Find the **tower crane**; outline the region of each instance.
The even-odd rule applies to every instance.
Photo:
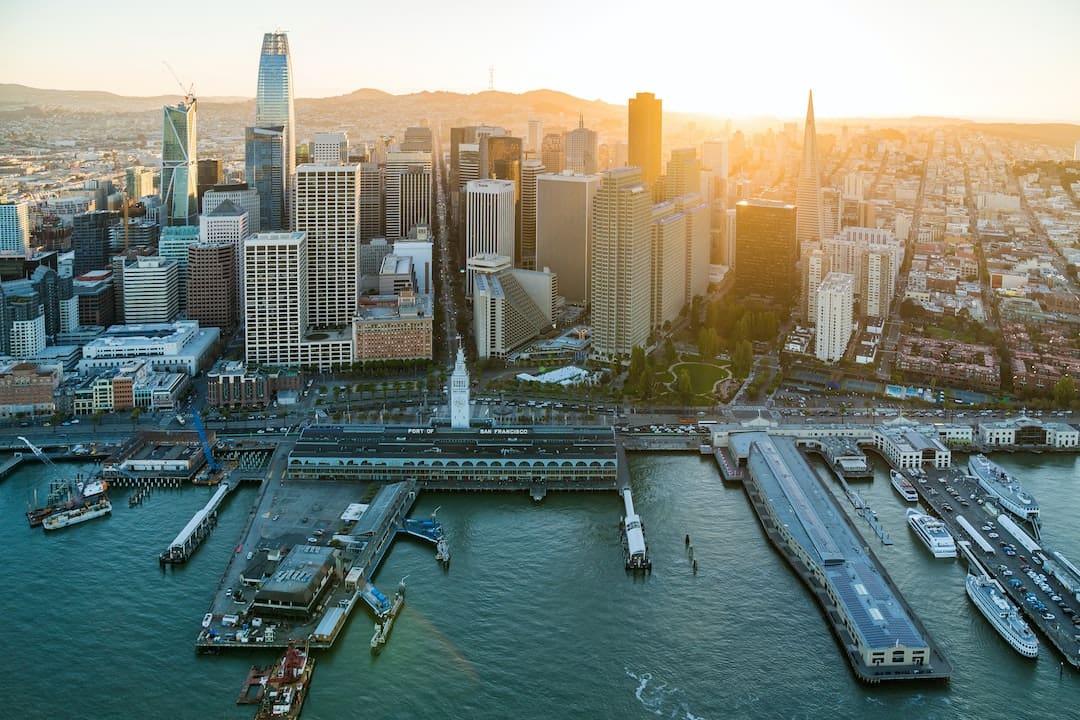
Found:
[[[19,436],[16,438],[26,444],[36,457],[49,467],[55,470],[57,467],[51,458],[46,455],[42,449],[32,444],[30,440],[23,436]]]
[[[173,68],[166,60],[161,60],[184,93],[186,100],[190,101],[194,96],[194,83],[189,84],[186,88]]]

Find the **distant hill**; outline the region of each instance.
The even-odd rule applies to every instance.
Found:
[[[1080,140],[1080,125],[1060,123],[972,123],[971,127],[985,133],[1008,139],[1026,142],[1036,142],[1058,147],[1073,148],[1074,144]]]
[[[147,97],[122,96],[107,92],[42,89],[15,84],[0,84],[0,111],[8,111],[36,107],[57,108],[70,111],[93,112],[138,112],[160,108],[165,105],[175,103],[181,98],[178,94]],[[200,102],[226,104],[247,102],[251,99],[236,97],[200,97]]]

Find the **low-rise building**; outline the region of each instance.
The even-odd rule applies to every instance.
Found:
[[[298,391],[302,384],[302,376],[297,370],[254,367],[249,367],[240,361],[229,361],[221,360],[207,374],[207,402],[211,407],[244,408],[262,408],[272,403],[280,391]]]
[[[21,414],[50,414],[56,411],[55,393],[62,379],[62,369],[55,366],[44,366],[32,363],[8,363],[0,368],[0,417],[8,417]]]
[[[875,429],[873,435],[874,446],[885,455],[893,466],[900,468],[919,468],[926,464],[936,468],[945,468],[951,466],[951,451],[936,437],[929,437],[908,426],[882,426]]]
[[[137,325],[116,325],[83,348],[83,357],[78,366],[79,374],[91,374],[105,369],[122,367],[137,359],[148,360],[153,370],[186,373],[194,376],[200,369],[210,366],[220,335],[219,327],[201,328],[196,321],[178,321],[173,323]]]
[[[1037,418],[1022,416],[993,422],[979,422],[977,430],[978,440],[985,447],[1037,447],[1064,448],[1080,446],[1080,430],[1066,423],[1045,423]]]
[[[86,379],[73,391],[72,410],[78,415],[88,415],[97,412],[119,412],[136,409],[173,411],[189,383],[189,377],[182,373],[154,372],[147,361],[136,361],[121,367],[106,368],[103,372]]]
[[[353,325],[355,342],[354,357],[355,361],[432,359],[433,316],[431,295],[415,295],[409,290],[398,295],[365,296],[361,298]]]

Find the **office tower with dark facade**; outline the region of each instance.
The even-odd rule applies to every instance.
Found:
[[[199,159],[197,162],[197,195],[199,206],[201,206],[203,196],[207,190],[224,182],[222,163],[221,159]]]
[[[753,296],[768,298],[782,306],[792,307],[798,297],[800,285],[797,270],[799,251],[796,235],[796,206],[777,201],[761,200],[744,200],[736,204],[736,244],[735,254],[738,260],[735,271],[735,287],[738,298]]]
[[[245,164],[247,184],[256,190],[259,198],[260,214],[260,226],[256,231],[278,231],[287,226],[288,220],[285,209],[292,204],[285,201],[288,192],[286,175],[285,138],[283,125],[275,127],[248,127],[245,131]]]
[[[508,180],[514,182],[514,217],[520,217],[521,189],[521,173],[523,157],[523,143],[521,138],[506,136],[485,136],[480,139],[480,165],[481,179],[489,179]],[[515,223],[515,237],[513,263],[515,267],[524,267],[525,260],[522,245],[520,223]]]
[[[197,196],[197,171],[196,154],[197,150],[196,99],[188,95],[181,103],[163,107],[163,122],[161,192],[166,226],[197,224],[198,207]]]
[[[73,274],[77,277],[93,270],[105,269],[108,265],[109,227],[120,221],[120,214],[115,211],[100,210],[73,216],[72,245],[74,252]]]

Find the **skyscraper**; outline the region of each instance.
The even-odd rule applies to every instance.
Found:
[[[737,295],[741,298],[753,295],[770,298],[784,306],[791,306],[798,296],[799,284],[796,268],[799,257],[796,235],[796,207],[782,202],[766,200],[749,200],[736,203],[735,278]]]
[[[244,242],[245,296],[245,340],[246,362],[255,364],[288,365],[298,364],[301,356],[300,345],[306,328],[308,295],[308,277],[306,237],[303,232],[256,234]]]
[[[197,196],[196,99],[189,95],[182,102],[163,107],[163,127],[161,193],[165,212],[163,225],[192,225],[197,223],[198,207]]]
[[[585,128],[583,122],[583,116],[579,116],[579,124],[577,128],[567,133],[565,137],[565,155],[566,159],[565,168],[580,174],[593,174],[597,172],[597,151],[598,143],[596,131]]]
[[[591,262],[593,198],[599,186],[600,178],[596,175],[543,174],[537,177],[536,246],[536,268],[548,267],[559,277],[559,288],[567,303],[588,304]]]
[[[652,200],[639,167],[626,167],[601,174],[601,183],[593,200],[593,236],[590,299],[593,327],[592,353],[596,358],[609,360],[627,358],[635,346],[646,346],[650,330],[650,224]]]
[[[521,266],[526,269],[536,269],[536,231],[537,177],[546,170],[540,160],[530,159],[524,161],[522,168],[522,181],[519,223],[521,228],[521,243],[522,253]]]
[[[796,205],[798,209],[797,228],[797,240],[801,249],[821,241],[824,237],[824,212],[821,188],[812,92],[809,95],[804,133],[803,156],[797,182],[796,195]]]
[[[23,253],[29,245],[30,237],[29,208],[27,202],[10,202],[0,199],[0,251]]]
[[[187,305],[188,318],[199,322],[201,327],[211,326],[228,329],[236,325],[238,308],[236,268],[236,252],[243,246],[230,243],[200,243],[190,246],[188,257],[189,275]]]
[[[650,226],[651,243],[650,264],[650,327],[654,329],[662,327],[666,321],[675,321],[684,305],[686,260],[686,216],[677,210],[674,202],[664,202],[652,206]]]
[[[526,152],[532,153],[534,157],[540,156],[541,146],[543,135],[543,127],[542,120],[538,118],[530,118],[527,123]]]
[[[285,194],[282,220],[286,223],[292,218],[291,206],[293,194],[293,179],[296,162],[296,126],[294,108],[291,60],[287,36],[284,32],[264,33],[259,65],[256,104],[255,127],[281,127],[281,142],[284,155],[284,174]],[[253,182],[249,176],[248,183]]]
[[[522,138],[502,135],[492,135],[480,137],[480,163],[481,179],[512,180],[514,189],[514,209],[515,217],[520,216],[521,190],[521,168],[523,159]],[[503,253],[513,258],[515,267],[523,267],[524,257],[520,224],[515,222],[514,248],[512,253]]]
[[[641,168],[642,181],[653,184],[661,174],[662,110],[662,101],[656,98],[653,93],[639,93],[629,101],[628,156],[629,165]]]
[[[478,254],[495,254],[509,257],[513,256],[516,220],[514,198],[516,185],[510,180],[477,180],[469,182],[466,188],[465,237],[466,257],[470,258]],[[473,273],[469,272],[466,286],[467,292],[471,295]]]
[[[175,259],[160,257],[144,257],[125,265],[123,275],[123,297],[125,322],[129,324],[154,323],[168,323],[176,319],[179,309],[178,283],[179,265]]]
[[[332,133],[316,133],[311,143],[311,163],[323,165],[344,165],[348,163],[349,149],[349,143],[347,133],[343,132],[334,132]]]
[[[255,227],[255,231],[279,231],[288,225],[287,207],[291,207],[291,199],[287,204],[286,199],[290,182],[287,185],[284,126],[273,127],[248,127],[245,131],[245,167],[247,184],[256,190],[259,198],[259,225]]]
[[[73,218],[73,227],[71,240],[74,253],[73,276],[81,276],[93,270],[99,270],[108,266],[109,227],[119,222],[120,218],[116,211],[101,210],[77,215]]]
[[[358,281],[359,260],[357,238],[359,219],[360,166],[303,164],[296,169],[296,205],[295,230],[306,234],[307,266],[309,275],[308,320],[315,327],[343,327],[350,324],[355,313],[359,290]]]
[[[566,158],[564,144],[564,135],[560,133],[549,133],[543,136],[541,147],[541,159],[548,172],[557,173],[562,172],[565,166]]]

